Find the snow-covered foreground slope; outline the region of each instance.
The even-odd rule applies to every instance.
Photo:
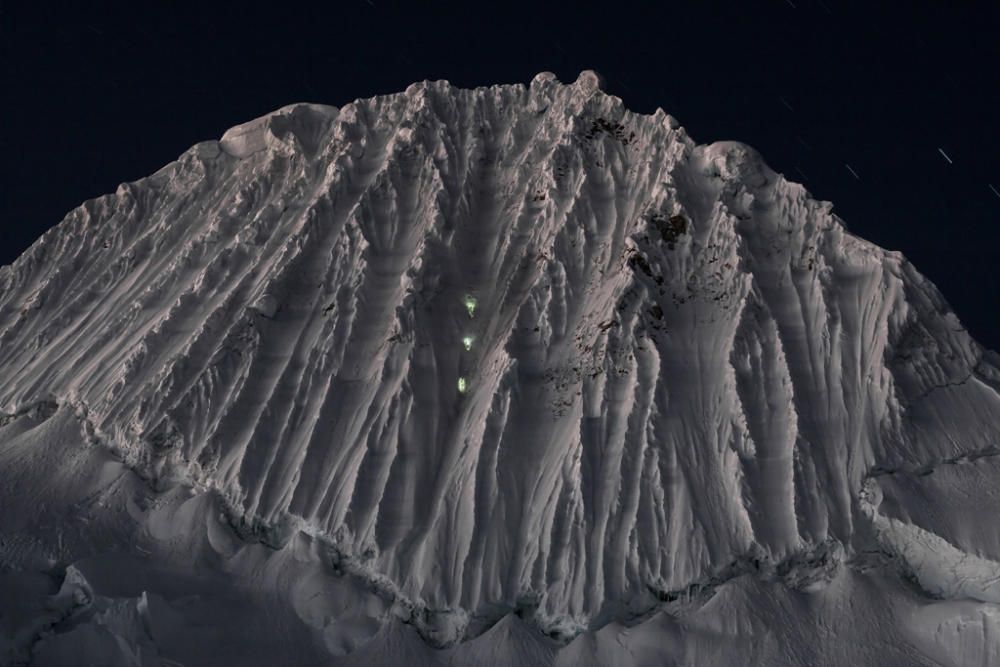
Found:
[[[307,664],[345,653],[347,662],[457,664],[732,664],[732,660],[780,664],[988,664],[1000,654],[1000,534],[994,526],[1000,411],[998,362],[971,339],[934,288],[901,257],[850,235],[828,205],[769,169],[750,147],[729,142],[697,146],[668,114],[631,114],[586,72],[570,86],[544,74],[524,85],[461,90],[439,81],[337,108],[293,105],[195,146],[162,171],[76,209],[0,275],[0,456],[3,502],[0,601],[27,600],[0,616],[9,655],[75,656],[81,645],[136,665],[155,654],[192,665],[219,659]]]

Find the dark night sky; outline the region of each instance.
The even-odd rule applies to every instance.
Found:
[[[546,69],[571,82],[581,69],[596,69],[607,79],[607,88],[635,111],[652,112],[659,105],[678,119],[699,143],[732,138],[756,146],[774,169],[804,183],[816,197],[831,200],[852,231],[886,247],[903,251],[940,288],[974,335],[991,348],[1000,349],[1000,314],[996,310],[1000,279],[1000,177],[997,68],[1000,64],[1000,2],[785,0],[658,2],[655,9],[635,9],[623,3],[526,5],[473,3],[430,9],[426,3],[367,0],[306,4],[273,2],[259,10],[244,2],[205,2],[190,11],[173,2],[134,2],[116,9],[94,9],[91,2],[63,12],[54,3],[0,2],[0,263],[8,263],[77,204],[155,171],[197,141],[219,137],[226,128],[298,100],[340,105],[360,97],[400,91],[415,80],[444,78],[462,87],[525,81]]]

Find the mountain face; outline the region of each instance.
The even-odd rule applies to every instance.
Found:
[[[439,81],[344,106],[292,105],[199,144],[153,175],[83,204],[0,274],[0,468],[9,478],[0,565],[20,577],[0,586],[9,599],[44,568],[60,570],[58,585],[36,598],[66,603],[47,640],[13,626],[5,642],[12,655],[43,655],[57,662],[71,646],[144,646],[147,655],[175,656],[193,612],[163,569],[202,566],[260,604],[259,592],[293,619],[279,644],[304,664],[334,654],[375,665],[399,659],[461,664],[727,664],[736,657],[760,664],[866,663],[984,664],[1000,655],[1000,536],[993,521],[999,508],[1000,376],[996,358],[971,339],[934,287],[902,257],[851,235],[832,211],[737,142],[696,145],[670,115],[631,113],[587,71],[569,86],[544,73],[524,85],[461,90]],[[143,557],[109,566],[106,551],[136,551]],[[69,508],[86,508],[87,524],[70,529]],[[109,570],[134,583],[115,589]],[[185,665],[206,659],[193,647]]]

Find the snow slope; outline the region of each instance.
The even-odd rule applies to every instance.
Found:
[[[698,146],[668,114],[632,114],[587,71],[569,86],[544,73],[523,84],[463,90],[436,81],[344,106],[292,105],[199,144],[153,175],[83,204],[0,275],[0,462],[55,507],[69,504],[41,469],[61,469],[91,499],[111,482],[96,472],[84,481],[62,459],[103,460],[131,481],[120,515],[99,520],[129,545],[148,540],[132,591],[100,591],[76,561],[99,553],[101,540],[8,517],[0,533],[37,546],[0,545],[0,564],[57,601],[52,567],[65,579],[135,620],[99,626],[130,646],[176,646],[170,630],[191,621],[174,583],[155,593],[161,568],[200,570],[250,610],[273,603],[295,621],[273,646],[298,645],[302,665],[333,652],[374,665],[423,651],[428,664],[629,664],[648,664],[726,661],[751,654],[762,664],[887,661],[959,664],[1000,655],[1000,537],[983,503],[961,497],[965,476],[952,470],[974,464],[979,486],[995,485],[1000,426],[998,358],[971,339],[935,288],[902,257],[851,235],[826,204],[769,169],[751,148],[731,141]],[[342,603],[309,607],[288,582],[301,575]],[[870,654],[815,634],[837,624],[878,644]],[[50,639],[47,648],[10,630],[10,655],[65,650]],[[9,489],[3,499],[12,517],[32,506]],[[194,560],[175,544],[207,539]],[[104,644],[59,632],[67,646]],[[879,605],[897,610],[890,618],[868,619]],[[60,429],[59,447],[37,429]]]

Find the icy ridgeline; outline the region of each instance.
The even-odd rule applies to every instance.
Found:
[[[81,206],[0,275],[0,409],[12,414],[47,399],[73,409],[92,435],[149,478],[217,488],[250,531],[277,547],[301,531],[330,543],[347,567],[415,611],[414,621],[426,635],[447,643],[511,608],[533,608],[537,625],[566,634],[639,615],[682,592],[742,571],[788,571],[818,558],[819,586],[859,554],[879,548],[914,576],[947,568],[919,538],[950,540],[954,552],[995,568],[1000,542],[979,517],[921,527],[906,503],[927,496],[883,483],[984,453],[1000,442],[1000,375],[931,285],[901,257],[850,235],[825,204],[768,169],[752,150],[735,142],[697,146],[671,116],[631,114],[587,72],[569,86],[544,73],[525,85],[459,90],[442,81],[415,84],[404,92],[336,107],[296,104],[201,143],[155,174]],[[986,578],[972,594],[946,583],[933,591],[1000,603]],[[886,515],[872,499],[882,493],[895,499]]]

